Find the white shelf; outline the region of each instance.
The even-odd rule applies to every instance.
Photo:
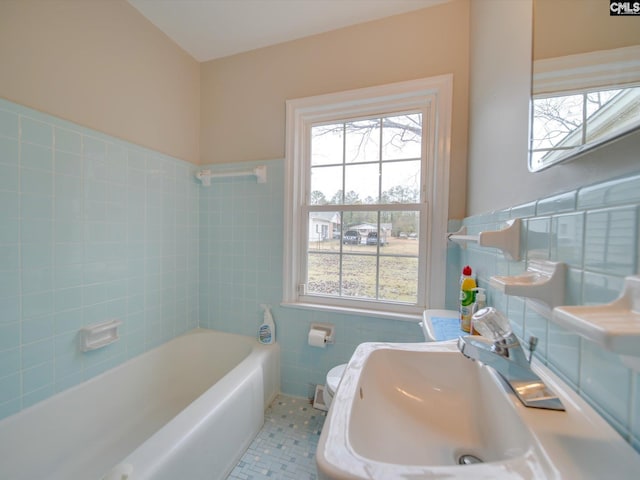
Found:
[[[514,219],[507,222],[507,226],[501,230],[481,232],[476,235],[466,235],[466,226],[461,227],[459,231],[448,234],[448,239],[459,244],[464,247],[469,242],[478,243],[479,246],[497,248],[502,251],[507,259],[516,261],[520,259],[520,243],[521,219]]]
[[[494,276],[490,278],[490,285],[494,288],[502,292],[507,295],[518,296],[540,300],[551,308],[564,304],[565,290],[566,264],[559,262],[554,262],[542,260],[530,260],[528,267],[526,272],[520,275],[512,276]]]
[[[557,324],[577,333],[585,338],[598,344],[604,348],[618,354],[634,357],[640,357],[640,276],[630,276],[625,279],[623,291],[617,299],[609,304],[589,306],[560,306],[553,309],[552,318]]]

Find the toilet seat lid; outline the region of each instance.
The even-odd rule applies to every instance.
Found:
[[[337,389],[344,372],[347,364],[342,364],[332,368],[328,373],[326,377],[326,385],[331,395],[334,395]]]

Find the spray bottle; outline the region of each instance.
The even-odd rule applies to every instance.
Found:
[[[485,288],[479,287],[474,289],[475,293],[475,301],[472,308],[472,316],[470,328],[470,334],[475,335],[480,334],[474,329],[473,320],[473,315],[479,310],[486,307],[486,297]]]
[[[271,306],[269,305],[261,304],[260,307],[264,309],[263,319],[263,323],[260,325],[258,333],[258,339],[260,343],[265,344],[271,344],[275,342],[275,324],[270,310]]]

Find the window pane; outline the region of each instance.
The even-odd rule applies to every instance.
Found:
[[[345,211],[342,216],[343,234],[343,245],[365,245],[367,236],[369,232],[377,230],[377,226],[378,216],[377,212],[349,211]]]
[[[344,255],[342,269],[343,273],[342,284],[342,296],[347,297],[353,297],[375,299],[376,297],[377,272],[376,271],[377,261],[375,256],[355,255]]]
[[[308,253],[307,293],[312,294],[327,295],[340,296],[340,255],[332,254]]]
[[[340,212],[312,212],[309,214],[308,245],[309,251],[340,252],[340,247],[341,231],[340,227],[341,221]]]
[[[349,205],[358,204],[374,204],[379,202],[379,163],[374,164],[367,164],[347,165],[345,168],[345,199],[344,203]]]
[[[311,182],[310,197],[309,201],[311,205],[338,204],[343,203],[342,192],[342,178],[343,166],[332,167],[315,167],[311,168]]]
[[[345,163],[375,162],[379,161],[380,154],[379,150],[380,136],[379,119],[356,121],[346,123],[346,130]]]
[[[388,244],[381,253],[387,255],[403,255],[418,256],[419,248],[419,214],[417,211],[396,211],[394,212],[381,212],[381,224],[390,231],[388,238]]]
[[[413,303],[417,302],[419,245],[418,240],[419,211],[400,211],[360,212],[343,212],[344,228],[343,235],[339,235],[340,216],[338,212],[310,212],[309,225],[307,294],[314,294]]]
[[[422,130],[422,114],[413,114],[393,117],[388,117],[383,119],[383,139],[382,160],[421,158]]]
[[[412,303],[417,302],[418,268],[418,258],[414,257],[385,257],[380,257],[380,278],[379,299],[392,301]]]
[[[311,132],[311,166],[334,164],[343,164],[343,123],[326,125],[312,127]]]
[[[532,149],[537,150],[580,145],[582,141],[581,129],[583,114],[583,94],[535,99],[533,104],[534,111]]]
[[[406,161],[387,163],[382,163],[382,203],[417,203],[420,199],[421,163],[418,159],[414,161]]]

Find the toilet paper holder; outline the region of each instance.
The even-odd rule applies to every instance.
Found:
[[[325,343],[330,344],[334,344],[334,329],[335,329],[334,325],[325,323],[311,323],[310,330],[319,330],[325,332]]]

